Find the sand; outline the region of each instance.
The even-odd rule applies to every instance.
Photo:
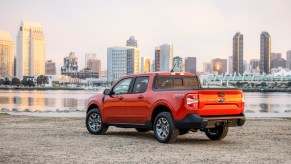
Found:
[[[99,162],[106,163],[291,163],[291,118],[286,118],[256,119],[252,118],[247,120],[246,124],[242,127],[230,128],[228,134],[224,140],[218,141],[211,141],[201,132],[191,133],[180,136],[174,144],[163,144],[158,142],[154,137],[153,132],[142,133],[138,132],[134,129],[127,129],[110,127],[106,134],[100,136],[92,135],[86,130],[84,118],[65,117],[45,117],[10,115],[0,114],[0,163],[95,163]]]

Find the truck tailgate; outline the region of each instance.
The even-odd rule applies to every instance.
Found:
[[[208,89],[202,90],[204,89],[200,90],[199,91],[199,108],[198,113],[202,116],[212,116],[217,115],[215,116],[222,115],[235,115],[243,113],[244,109],[243,94],[241,90],[235,89]]]

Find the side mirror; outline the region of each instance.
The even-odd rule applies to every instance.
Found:
[[[110,89],[105,89],[103,93],[105,95],[110,95],[111,91]]]

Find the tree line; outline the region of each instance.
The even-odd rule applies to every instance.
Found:
[[[37,77],[36,82],[36,83],[30,78],[29,78],[25,76],[24,76],[22,80],[18,79],[17,77],[13,77],[11,80],[7,77],[4,79],[0,79],[0,85],[13,86],[22,86],[20,85],[32,87],[36,85],[40,86],[41,85],[47,84],[49,83],[48,81],[48,77],[43,75],[41,75]]]

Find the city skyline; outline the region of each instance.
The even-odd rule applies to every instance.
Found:
[[[209,58],[228,58],[232,53],[232,38],[233,34],[239,31],[244,34],[244,59],[249,61],[250,59],[259,58],[260,52],[259,33],[264,30],[269,32],[272,36],[272,51],[282,53],[284,58],[286,58],[286,51],[290,50],[291,34],[289,28],[291,24],[289,20],[291,12],[288,8],[291,3],[290,1],[282,1],[279,3],[276,1],[222,1],[218,2],[214,1],[186,1],[182,3],[178,1],[170,1],[165,6],[163,2],[152,1],[133,3],[133,1],[113,2],[91,2],[85,3],[77,1],[66,1],[58,2],[13,1],[8,1],[0,6],[1,15],[0,30],[6,31],[10,33],[15,44],[16,42],[17,30],[22,20],[29,20],[41,24],[44,30],[46,38],[46,60],[53,59],[56,63],[57,68],[62,66],[62,58],[70,52],[75,52],[80,61],[84,61],[84,54],[90,52],[96,53],[98,58],[102,61],[103,68],[107,68],[106,56],[108,47],[124,45],[124,39],[134,35],[139,40],[140,56],[154,58],[154,46],[166,43],[170,43],[174,45],[174,51],[173,56],[181,56],[182,58],[193,57],[197,57],[197,70],[202,71],[202,62],[209,62]],[[55,9],[56,5],[67,6],[64,8]],[[84,62],[80,63],[80,68],[86,67]],[[60,73],[59,69],[56,70]]]

